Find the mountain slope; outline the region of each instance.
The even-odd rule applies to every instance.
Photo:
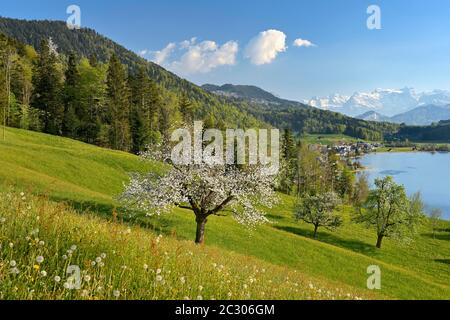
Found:
[[[427,105],[425,106],[420,106],[410,111],[391,117],[391,121],[398,123],[404,123],[408,125],[419,125],[423,126],[432,124],[432,123],[450,119],[450,105],[445,106]]]
[[[206,233],[207,253],[217,249],[217,255],[237,259],[237,265],[263,268],[263,264],[268,263],[286,268],[298,274],[301,279],[296,280],[289,274],[290,282],[308,278],[315,286],[318,282],[322,288],[334,288],[357,295],[409,299],[450,298],[450,265],[438,261],[445,260],[450,254],[450,249],[445,238],[449,235],[444,231],[435,239],[430,238],[428,229],[423,230],[417,240],[407,246],[398,244],[388,239],[381,251],[374,249],[374,233],[350,222],[349,215],[351,208],[344,207],[343,213],[346,224],[336,232],[319,231],[319,241],[310,238],[312,230],[309,225],[300,224],[291,217],[295,198],[281,196],[279,204],[267,212],[271,223],[249,231],[236,223],[230,216],[212,217],[208,223]],[[125,212],[114,199],[122,190],[128,171],[143,170],[164,170],[157,164],[144,168],[136,156],[91,146],[72,140],[21,130],[7,128],[6,141],[0,141],[0,185],[13,183],[19,189],[48,195],[52,199],[66,201],[82,211],[89,210],[102,217],[112,218],[114,211],[120,220],[140,225],[149,229],[133,228],[131,235],[137,234],[129,248],[136,248],[139,239],[147,239],[146,232],[153,230],[168,236],[167,242],[174,244],[165,248],[170,256],[175,255],[176,248],[185,248],[184,244],[177,245],[174,241],[178,239],[192,241],[195,230],[195,222],[191,211],[177,208],[172,214],[151,218],[135,216],[130,220],[129,212]],[[383,273],[383,292],[374,292],[366,289],[367,265],[380,265]],[[76,220],[83,233],[92,231],[83,229],[81,219],[72,217],[69,221]],[[100,246],[85,259],[93,258],[103,250]],[[213,290],[214,284],[210,287],[206,272],[202,285]],[[109,224],[108,229],[120,230],[128,228]],[[300,286],[298,295],[294,293],[290,298],[302,298]],[[176,264],[170,268],[178,275]],[[275,279],[282,271],[273,271]],[[81,246],[92,248],[92,242]],[[141,259],[131,265],[143,264]],[[229,256],[229,250],[239,254]],[[105,235],[103,244],[111,237]],[[67,238],[64,243],[75,240]],[[214,263],[222,263],[220,259]]]
[[[220,86],[215,85],[211,84],[204,84],[202,88],[217,95],[219,95],[250,100],[255,103],[270,104],[275,104],[273,105],[282,104],[283,100],[268,92],[258,87],[249,85],[237,85],[227,84]]]
[[[72,51],[81,56],[96,56],[99,61],[107,61],[113,51],[118,55],[122,62],[128,65],[130,72],[135,72],[138,66],[142,64],[147,65],[150,76],[166,90],[169,102],[170,95],[179,96],[184,91],[198,108],[197,114],[204,119],[212,116],[216,121],[215,126],[239,127],[243,128],[276,126],[280,128],[289,127],[297,132],[316,133],[345,133],[354,137],[380,140],[396,131],[396,127],[371,123],[340,116],[334,113],[316,109],[297,102],[280,99],[255,87],[239,87],[240,91],[255,97],[264,97],[264,101],[245,98],[246,99],[221,96],[213,94],[192,83],[181,78],[153,63],[147,61],[120,45],[90,29],[69,30],[64,22],[52,21],[29,21],[5,18],[0,18],[0,33],[4,33],[24,43],[38,47],[42,39],[52,37],[53,42],[58,46],[58,51],[66,55]],[[264,103],[269,99],[271,104]],[[273,110],[276,106],[280,110]]]
[[[161,85],[167,91],[177,96],[184,92],[188,93],[189,97],[199,108],[198,113],[204,118],[211,114],[222,121],[229,127],[267,127],[267,124],[263,124],[228,101],[223,100],[219,101],[216,96],[209,93],[192,83],[175,75],[156,64],[148,61],[122,46],[91,29],[85,28],[78,30],[69,30],[64,22],[59,21],[37,20],[30,21],[6,18],[0,18],[0,32],[22,43],[30,45],[38,49],[43,39],[51,38],[58,48],[58,52],[67,55],[72,52],[79,56],[90,57],[95,56],[98,61],[107,62],[114,51],[122,62],[128,66],[130,74],[136,72],[140,65],[146,65],[151,78]]]
[[[398,125],[389,123],[379,123],[371,121],[366,121],[349,117],[342,114],[309,106],[305,104],[276,97],[262,89],[252,86],[242,86],[228,85],[222,86],[206,85],[205,87],[224,99],[224,91],[229,99],[231,99],[242,108],[262,121],[269,123],[278,128],[289,128],[298,133],[327,134],[344,134],[361,139],[374,140],[381,140],[385,137],[394,135],[398,129]],[[267,98],[262,100],[262,96]],[[257,96],[253,93],[258,92]]]
[[[361,119],[367,121],[374,121],[389,122],[393,122],[390,117],[388,117],[374,111],[369,111],[367,112],[356,117],[356,118]]]

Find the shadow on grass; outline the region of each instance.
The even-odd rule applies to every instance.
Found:
[[[66,199],[57,197],[51,197],[50,200],[67,204],[69,206],[81,214],[90,213],[103,219],[111,221],[115,219],[120,222],[149,229],[157,233],[160,233],[166,235],[176,235],[175,227],[171,221],[163,216],[153,217],[148,217],[144,212],[133,210],[120,206],[114,206],[113,204],[97,202],[98,201],[78,201],[70,199]]]
[[[433,233],[428,233],[424,234],[421,234],[424,236],[433,239],[439,240],[450,241],[450,233],[442,234],[443,233],[434,234],[433,236]]]
[[[376,252],[375,245],[370,245],[361,241],[352,239],[343,239],[335,236],[329,233],[320,232],[320,228],[317,234],[317,241],[320,241],[337,246],[352,250],[353,251],[366,254],[370,254]],[[295,227],[283,226],[275,226],[275,228],[298,235],[310,238],[313,238],[313,233],[312,231],[299,228]]]
[[[450,265],[450,259],[436,259],[433,261],[446,264]]]

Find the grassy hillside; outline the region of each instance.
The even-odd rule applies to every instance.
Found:
[[[415,242],[401,245],[387,239],[382,250],[374,250],[375,234],[349,222],[350,208],[342,208],[347,222],[343,228],[334,233],[322,230],[319,234],[319,241],[311,240],[311,227],[294,222],[291,215],[294,198],[281,196],[280,204],[269,212],[271,223],[250,231],[240,226],[229,217],[212,217],[208,223],[206,237],[207,249],[193,248],[206,254],[233,255],[233,259],[223,258],[227,261],[235,260],[237,268],[241,259],[255,261],[259,264],[269,264],[282,273],[283,268],[306,279],[312,279],[331,288],[351,288],[351,295],[380,298],[398,298],[413,299],[450,298],[450,231],[450,223],[443,223],[441,230],[434,239],[430,234],[429,228],[425,226]],[[194,237],[195,225],[192,212],[178,208],[173,214],[157,218],[149,218],[124,212],[113,198],[121,192],[123,183],[127,181],[127,172],[139,170],[162,170],[161,166],[144,164],[135,156],[94,147],[70,140],[14,129],[7,129],[6,141],[0,141],[0,180],[3,185],[15,184],[16,188],[27,192],[44,193],[54,200],[66,200],[78,210],[90,208],[91,213],[111,219],[114,211],[127,223],[134,223],[138,238],[131,242],[135,249],[142,234],[149,239],[162,232],[172,245],[167,252],[179,245],[182,252]],[[382,272],[382,290],[373,292],[366,289],[366,270],[369,265],[379,265]],[[110,244],[106,231],[99,231],[104,242],[87,237],[79,241],[90,248],[92,256],[100,242],[121,248],[125,244],[117,242]],[[90,219],[86,226],[93,224],[106,230],[103,219],[78,216],[70,209],[60,209],[79,224],[83,233],[83,218]],[[301,298],[306,296],[282,294],[278,297]],[[67,224],[64,228],[79,228],[74,226]],[[175,297],[161,294],[160,298]],[[114,228],[125,228],[114,223]],[[69,236],[64,242],[73,240]]]

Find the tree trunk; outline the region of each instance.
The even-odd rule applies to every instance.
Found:
[[[205,226],[207,222],[207,220],[206,216],[197,215],[196,218],[197,227],[196,232],[196,236],[195,243],[198,244],[203,244],[204,242]]]
[[[317,233],[318,227],[316,224],[314,227],[314,231],[313,238],[316,239],[317,239]]]
[[[376,247],[380,249],[382,244],[383,236],[384,235],[378,235],[376,246]]]

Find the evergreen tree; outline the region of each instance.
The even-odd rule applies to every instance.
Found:
[[[80,106],[79,101],[77,95],[77,85],[80,79],[80,75],[77,68],[76,57],[72,52],[69,56],[67,69],[65,75],[64,100],[64,116],[62,128],[63,132],[63,135],[70,137],[77,138],[80,125],[80,120],[77,114],[82,113],[82,110],[77,110]]]
[[[184,92],[180,95],[179,102],[179,109],[182,115],[183,120],[185,124],[190,124],[194,121],[195,113],[195,109],[193,104],[189,99],[188,95]]]
[[[109,137],[109,143],[112,148],[125,151],[129,151],[131,146],[131,138],[129,122],[130,109],[129,96],[129,89],[127,85],[127,75],[124,67],[118,59],[117,55],[113,54],[110,60],[107,78],[107,95],[108,121],[110,126]]]
[[[36,71],[33,78],[34,91],[32,97],[32,107],[42,110],[42,119],[44,132],[57,135],[61,133],[64,114],[64,107],[61,98],[62,85],[61,84],[62,80],[57,67],[57,58],[55,54],[51,49],[48,40],[43,40],[41,44],[41,49],[38,61],[36,67]]]

